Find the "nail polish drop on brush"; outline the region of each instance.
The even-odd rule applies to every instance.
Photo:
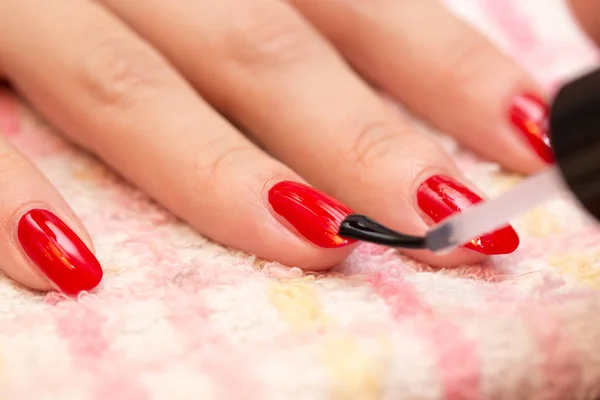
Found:
[[[438,175],[431,177],[421,184],[417,191],[417,202],[422,211],[436,224],[451,215],[462,211],[469,207],[482,201],[482,198],[463,185],[448,177]],[[517,249],[519,244],[519,237],[510,224],[489,233],[481,235],[463,246],[486,255],[495,255],[511,253]]]

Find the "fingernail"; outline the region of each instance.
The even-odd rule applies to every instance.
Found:
[[[340,224],[347,215],[351,214],[352,210],[343,204],[309,186],[300,183],[289,181],[281,181],[274,185],[268,192],[268,201],[273,211],[290,224],[297,233],[307,240],[322,248],[336,248],[351,244],[353,240],[343,238],[337,235]]]
[[[421,184],[417,191],[417,203],[421,210],[435,223],[439,222],[449,216],[462,211],[473,205],[482,201],[482,198],[461,184],[449,177],[436,175],[431,177]],[[516,250],[519,244],[519,237],[511,226],[508,225],[490,233],[482,235],[472,240],[463,247],[488,255],[508,254]]]
[[[33,209],[22,216],[19,222],[17,234],[20,244],[28,256],[46,277],[52,281],[57,288],[66,294],[73,295],[85,290],[91,290],[99,284],[103,275],[101,267],[97,259],[80,238],[60,219],[50,211],[38,209]]]
[[[531,147],[542,160],[549,164],[555,163],[550,141],[549,124],[548,120],[549,116],[549,106],[539,97],[532,94],[522,94],[514,98],[509,112],[510,118],[513,124],[524,137]]]

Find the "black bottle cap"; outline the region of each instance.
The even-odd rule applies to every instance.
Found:
[[[590,214],[600,221],[600,68],[579,78],[567,84],[560,89],[551,105],[550,120],[551,145],[553,149],[555,159],[566,184],[577,199]]]

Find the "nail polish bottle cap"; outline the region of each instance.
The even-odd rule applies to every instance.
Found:
[[[556,162],[565,182],[572,193],[592,216],[600,221],[600,68],[579,78],[567,84],[560,89],[551,105],[550,120],[551,144]]]

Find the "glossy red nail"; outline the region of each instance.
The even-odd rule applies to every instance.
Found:
[[[337,235],[339,226],[345,217],[352,213],[351,209],[341,203],[309,186],[291,181],[282,181],[274,185],[269,191],[268,200],[274,212],[285,220],[304,238],[322,248],[334,248],[343,246],[353,243],[353,240],[343,238]]]
[[[464,210],[472,205],[482,201],[482,198],[461,184],[448,177],[442,176],[433,176],[420,185],[417,191],[417,199],[418,205],[425,214],[435,223],[439,222],[449,216],[453,214]],[[464,247],[488,255],[507,254],[516,250],[519,244],[519,237],[511,226],[508,225],[495,231],[473,239],[470,243],[465,244]]]
[[[17,235],[20,243],[25,252],[47,278],[60,290],[66,294],[73,295],[85,290],[91,290],[99,284],[103,275],[101,267],[97,259],[80,238],[61,220],[51,212],[39,209],[33,209],[21,217],[18,226]]]
[[[554,158],[550,142],[549,124],[548,120],[549,116],[549,108],[547,104],[537,96],[532,94],[524,94],[514,98],[509,114],[513,124],[524,137],[533,149],[543,161],[550,164],[554,162]]]

